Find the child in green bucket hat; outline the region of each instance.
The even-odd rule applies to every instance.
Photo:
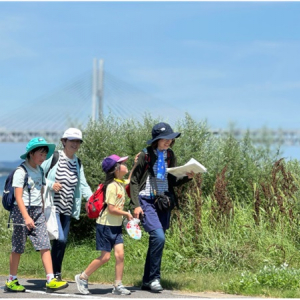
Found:
[[[20,156],[21,159],[25,159],[28,157],[29,159],[29,155],[31,151],[39,147],[47,147],[48,149],[48,151],[46,153],[46,159],[48,159],[53,153],[57,145],[49,143],[42,137],[35,137],[29,141],[26,147],[26,152]],[[46,149],[45,150],[46,152]]]
[[[55,144],[48,143],[43,137],[35,137],[27,144],[25,153],[19,157],[25,160],[23,164],[28,174],[28,184],[24,186],[26,171],[21,167],[17,168],[13,176],[13,186],[16,200],[13,208],[11,212],[11,218],[13,223],[12,244],[12,250],[10,256],[10,273],[4,289],[9,292],[25,292],[25,287],[19,284],[17,277],[17,273],[21,254],[24,253],[27,237],[29,237],[36,251],[40,252],[42,261],[46,274],[47,281],[46,284],[46,289],[50,292],[66,288],[69,284],[65,281],[59,281],[54,277],[50,249],[51,248],[47,230],[45,217],[43,212],[44,206],[42,195],[43,195],[43,187],[45,184],[45,178],[42,170],[40,166],[44,161],[52,155],[55,149]]]

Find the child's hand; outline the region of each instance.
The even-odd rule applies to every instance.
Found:
[[[128,220],[129,221],[130,221],[134,218],[133,217],[130,212],[127,212],[126,217]]]
[[[28,216],[28,218],[25,218],[24,221],[26,226],[29,231],[35,228],[35,226],[34,222],[32,218]]]
[[[137,163],[138,159],[139,156],[141,152],[137,153],[139,154],[136,154],[134,161],[134,165]]]

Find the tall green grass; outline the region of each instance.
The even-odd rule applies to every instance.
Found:
[[[216,290],[243,294],[264,295],[278,297],[299,297],[299,287],[295,284],[291,285],[288,279],[293,273],[297,278],[300,267],[299,200],[299,182],[300,166],[297,160],[285,161],[280,158],[280,147],[272,148],[267,136],[264,143],[259,146],[255,145],[247,133],[242,140],[235,139],[232,133],[222,137],[215,137],[209,130],[205,122],[196,122],[188,115],[174,126],[174,130],[181,132],[181,137],[177,139],[174,148],[179,165],[186,163],[192,156],[209,169],[207,173],[198,175],[189,183],[176,189],[180,202],[180,209],[173,210],[170,230],[168,230],[162,265],[162,283],[167,288],[197,291]],[[101,161],[108,154],[129,155],[129,165],[133,162],[134,156],[146,146],[146,141],[151,138],[151,127],[159,121],[146,115],[142,124],[131,120],[120,120],[110,116],[100,122],[90,122],[84,132],[84,141],[78,154],[82,161],[87,179],[93,190],[105,178],[101,168]],[[100,255],[95,250],[95,222],[86,218],[83,208],[80,221],[72,221],[70,238],[63,267],[64,277],[70,279],[85,268],[91,260]],[[142,241],[131,240],[124,232],[125,256],[124,284],[140,285],[148,240],[147,234],[143,232]],[[29,244],[25,256],[21,258],[20,274],[32,276],[44,276],[41,263]],[[8,270],[8,257],[10,249],[10,233],[5,226],[6,213],[0,210],[1,217],[0,256],[0,270]],[[114,258],[110,262],[92,275],[91,280],[97,282],[112,282],[114,278]],[[252,278],[261,278],[263,274],[273,278],[271,285],[263,280],[259,281]]]

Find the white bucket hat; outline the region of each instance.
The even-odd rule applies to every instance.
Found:
[[[64,132],[64,133],[62,137],[62,139],[74,140],[78,140],[77,139],[82,141],[82,134],[81,130],[80,130],[76,128],[70,128],[68,129]]]

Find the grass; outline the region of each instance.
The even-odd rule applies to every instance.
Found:
[[[285,228],[278,228],[271,233],[263,226],[258,227],[248,222],[247,226],[237,227],[242,222],[248,219],[250,210],[244,209],[236,209],[235,219],[227,229],[222,232],[214,227],[207,224],[209,220],[208,205],[203,211],[203,233],[196,249],[191,243],[192,235],[185,235],[187,227],[191,226],[192,222],[184,222],[184,227],[178,227],[178,221],[173,220],[173,225],[168,235],[162,265],[162,283],[165,288],[169,289],[193,292],[213,291],[235,294],[275,297],[300,297],[299,289],[296,285],[290,286],[290,277],[292,273],[297,279],[299,271],[287,267],[277,274],[278,280],[273,279],[273,284],[253,284],[255,277],[264,269],[263,265],[272,265],[287,261],[293,261],[297,265],[300,259],[297,248],[289,242],[288,235],[284,239],[281,235]],[[74,275],[82,271],[99,254],[95,249],[95,239],[77,241],[72,234],[68,245],[63,266],[63,274],[65,279],[74,280]],[[142,240],[137,241],[124,234],[125,256],[124,284],[137,286],[141,285],[141,276],[143,272],[143,266],[147,248],[147,234],[143,233]],[[35,252],[28,240],[26,247],[26,252],[22,255],[18,275],[21,277],[44,278],[45,276],[39,253]],[[1,227],[2,233],[0,250],[0,269],[1,275],[7,275],[9,267],[10,240],[11,230]],[[108,263],[94,273],[90,278],[90,282],[99,283],[112,283],[114,279],[114,257]],[[1,220],[7,220],[7,212],[0,209]],[[242,279],[248,284],[240,285]],[[285,254],[281,249],[285,249]],[[276,278],[276,273],[272,278]]]
[[[165,288],[170,289],[195,292],[208,290],[215,291],[220,291],[223,289],[222,284],[227,275],[223,273],[203,274],[190,272],[182,273],[178,272],[174,274],[166,270],[162,272],[163,274],[162,284]],[[146,255],[147,245],[147,236],[144,232],[141,240],[137,241],[124,234],[125,256],[125,264],[123,282],[127,285],[139,286],[141,283],[141,277],[143,273],[144,259]],[[74,276],[86,268],[89,263],[99,255],[99,252],[95,250],[95,240],[81,241],[79,245],[72,239],[68,244],[63,265],[63,273],[64,279],[70,280],[74,280]],[[35,252],[29,240],[28,239],[26,246],[25,252],[21,257],[18,274],[19,277],[44,278],[45,275],[39,252]],[[8,276],[9,266],[9,257],[11,246],[11,229],[1,228],[2,232],[6,234],[1,236],[0,257],[0,275]],[[114,256],[110,261],[92,274],[89,280],[92,283],[101,283],[105,284],[114,282]],[[0,207],[0,218],[6,220],[7,213]]]

